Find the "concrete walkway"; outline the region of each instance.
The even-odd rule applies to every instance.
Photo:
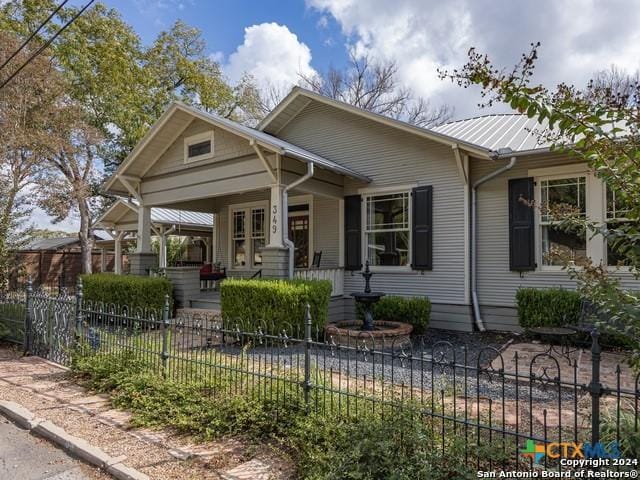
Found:
[[[89,480],[108,479],[108,476],[89,467],[69,457],[62,451],[52,446],[46,441],[31,435],[26,431],[19,428],[3,418],[0,418],[0,478],[16,480]]]
[[[291,467],[268,448],[247,444],[237,439],[228,438],[206,443],[196,443],[190,437],[181,436],[169,431],[134,428],[130,423],[131,414],[112,408],[108,396],[91,394],[75,383],[66,369],[37,357],[23,357],[15,350],[0,347],[0,399],[16,402],[31,411],[38,417],[51,421],[71,435],[84,439],[113,457],[122,458],[122,462],[154,479],[163,480],[209,479],[258,480],[282,480],[292,478]],[[13,478],[0,474],[0,479]]]

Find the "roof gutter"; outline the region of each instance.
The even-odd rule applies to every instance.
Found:
[[[283,191],[282,206],[282,211],[283,219],[282,223],[283,227],[283,242],[288,250],[288,258],[289,262],[288,267],[288,278],[293,278],[294,272],[294,243],[289,239],[288,232],[288,191],[300,185],[313,177],[314,173],[314,164],[308,161],[307,166],[307,173],[290,184],[285,187]]]
[[[499,176],[514,167],[517,161],[517,156],[511,156],[508,164],[496,170],[481,178],[472,185],[471,223],[472,227],[471,252],[471,266],[472,300],[475,322],[478,330],[482,332],[486,330],[480,311],[480,305],[477,290],[477,195],[477,189],[483,184]],[[501,150],[495,156],[496,159],[500,158],[500,154],[506,154],[511,153],[509,149]]]

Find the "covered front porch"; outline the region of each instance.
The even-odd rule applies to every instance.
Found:
[[[267,134],[180,104],[173,104],[105,186],[109,192],[132,197],[138,204],[136,247],[131,273],[145,274],[144,266],[151,262],[150,210],[158,207],[214,214],[216,221],[211,248],[211,262],[215,269],[224,269],[227,277],[296,278],[331,280],[334,298],[343,295],[345,230],[343,221],[345,191],[367,185],[368,178],[342,166]],[[185,307],[197,300],[216,299],[216,293],[200,291],[199,267],[168,267],[165,272],[173,281],[178,303]]]

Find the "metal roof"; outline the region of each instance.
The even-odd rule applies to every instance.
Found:
[[[446,123],[434,128],[433,131],[467,142],[492,151],[509,148],[514,152],[522,152],[547,148],[551,145],[545,141],[540,141],[540,136],[548,127],[548,122],[539,123],[536,118],[529,118],[523,114],[492,114]]]
[[[212,227],[213,225],[213,214],[182,210],[152,207],[151,210],[151,220],[153,223],[172,224],[186,226],[190,225]]]

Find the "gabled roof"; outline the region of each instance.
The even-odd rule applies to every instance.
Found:
[[[434,128],[435,131],[489,150],[497,151],[501,149],[509,149],[513,152],[520,153],[544,150],[549,148],[549,142],[540,142],[539,135],[548,128],[548,122],[539,123],[537,119],[528,117],[523,114],[491,114],[447,123]]]
[[[433,129],[428,129],[420,127],[357,107],[344,102],[327,97],[301,87],[296,86],[259,124],[256,128],[267,133],[276,134],[312,101],[319,102],[391,127],[395,128],[453,147],[459,147],[481,157],[491,157],[493,152],[483,146],[475,144],[459,138],[454,137]]]
[[[187,228],[195,228],[211,230],[213,227],[214,214],[163,208],[151,207],[151,223],[158,225],[172,225],[181,226]],[[137,216],[138,212],[137,203],[133,200],[118,199],[112,206],[95,221],[94,226],[101,228],[109,228],[127,216],[127,214],[132,212]]]
[[[133,165],[167,123],[175,116],[180,122],[176,126],[172,126],[173,130],[179,129],[179,134],[193,119],[199,119],[219,128],[226,130],[249,141],[253,141],[260,146],[286,156],[305,162],[366,182],[371,181],[368,177],[351,169],[315,154],[295,145],[277,138],[269,134],[208,112],[203,111],[180,102],[173,102],[170,106],[156,122],[104,185],[105,190],[109,190],[117,181],[119,175],[126,176]],[[154,162],[177,138],[177,134],[168,139],[169,145],[158,145],[151,157],[144,160],[148,163],[152,158]]]

